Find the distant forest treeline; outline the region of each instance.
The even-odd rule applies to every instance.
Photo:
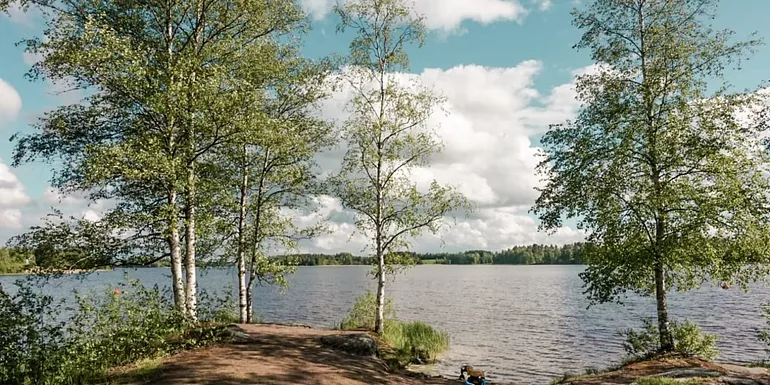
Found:
[[[454,253],[400,253],[400,257],[410,259],[417,264],[458,264],[462,265],[479,264],[501,264],[524,265],[551,264],[582,264],[581,251],[582,243],[561,246],[539,245],[518,246],[498,252],[482,250],[472,250]],[[367,265],[372,263],[371,258],[358,256],[348,253],[338,253],[336,254],[301,254],[278,258],[286,259],[301,266],[332,265]]]
[[[582,243],[561,246],[539,245],[518,246],[498,252],[482,250],[472,250],[454,253],[399,253],[398,257],[416,264],[457,264],[461,265],[486,264],[532,265],[543,264],[582,264],[581,251]],[[374,261],[369,257],[356,256],[350,253],[339,253],[335,254],[298,254],[286,256],[277,256],[273,258],[301,266],[342,265],[370,265]],[[18,273],[31,270],[36,267],[34,254],[17,249],[5,248],[0,248],[0,274]],[[171,266],[165,259],[152,264],[152,266]]]

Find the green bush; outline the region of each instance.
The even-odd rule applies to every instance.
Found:
[[[184,316],[174,309],[173,304],[160,291],[157,286],[147,290],[134,279],[119,285],[120,293],[115,293],[113,288],[101,296],[95,295],[85,296],[75,293],[77,307],[72,310],[73,314],[68,331],[72,341],[69,353],[73,358],[71,372],[75,376],[88,377],[101,374],[114,367],[128,364],[144,359],[158,357],[172,352],[180,346],[169,342],[171,336],[178,335],[193,326]]]
[[[702,333],[699,327],[694,323],[685,320],[682,324],[674,320],[670,324],[670,329],[674,342],[674,352],[687,357],[697,357],[706,360],[713,360],[718,354],[716,343],[717,337],[712,334]],[[623,346],[628,355],[637,359],[651,358],[660,352],[660,342],[658,329],[655,323],[649,319],[645,319],[642,331],[636,331],[632,329],[619,332],[626,338]]]
[[[22,251],[18,249],[0,247],[0,274],[10,274],[21,273],[33,266],[33,259],[31,254]]]
[[[7,293],[0,283],[0,384],[17,385],[38,384],[42,385],[67,383],[64,379],[62,364],[67,357],[67,340],[63,323],[55,321],[59,318],[59,312],[51,297],[34,292],[28,284],[19,281],[17,292],[12,296]]]
[[[382,339],[393,349],[399,364],[404,365],[410,363],[422,363],[435,360],[438,355],[448,350],[450,341],[449,335],[443,331],[439,331],[428,325],[419,321],[403,322],[398,320],[391,299],[387,299],[385,305],[385,319]],[[345,319],[338,325],[341,330],[374,330],[376,313],[376,297],[370,290],[358,298]]]
[[[161,356],[183,349],[200,346],[219,341],[221,327],[204,326],[189,321],[175,309],[169,295],[155,287],[148,289],[133,280],[118,285],[119,293],[113,287],[105,294],[75,295],[75,306],[68,309],[72,315],[65,323],[61,313],[61,305],[55,304],[50,296],[44,296],[33,291],[31,285],[20,281],[16,295],[9,296],[0,285],[0,384],[17,385],[82,384],[102,380],[111,368]],[[199,308],[202,323],[223,322],[232,314],[232,295],[223,299],[205,296]]]

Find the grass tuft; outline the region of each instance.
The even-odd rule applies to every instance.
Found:
[[[381,358],[392,368],[403,368],[412,363],[425,363],[435,361],[440,354],[445,352],[449,349],[450,339],[448,333],[436,329],[425,323],[418,321],[403,322],[397,319],[392,303],[389,299],[385,305],[385,322],[382,336],[376,336],[380,342],[386,344],[387,348],[383,350]],[[357,300],[346,318],[337,325],[340,330],[366,330],[370,331],[374,330],[375,308],[375,297],[373,293],[367,292]]]
[[[450,339],[448,333],[441,331],[435,329],[429,325],[419,321],[406,322],[394,321],[387,323],[383,335],[383,339],[394,348],[399,355],[410,357],[410,361],[415,362],[422,362],[435,361],[438,356],[449,349]]]

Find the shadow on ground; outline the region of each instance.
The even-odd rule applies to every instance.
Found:
[[[458,382],[440,378],[420,379],[400,374],[388,373],[383,363],[374,357],[363,357],[350,355],[321,346],[319,336],[340,333],[335,331],[263,325],[242,325],[250,337],[248,342],[207,348],[194,351],[187,351],[166,359],[150,383],[164,385],[176,384],[219,385],[268,384],[272,385],[293,384],[341,385],[364,384],[374,385],[383,384],[457,384]]]

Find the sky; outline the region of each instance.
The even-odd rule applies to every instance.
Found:
[[[436,89],[446,97],[448,115],[431,119],[445,147],[438,163],[414,173],[416,183],[434,179],[457,186],[478,208],[471,215],[458,217],[455,224],[436,235],[425,235],[413,240],[413,250],[420,252],[448,252],[472,249],[500,250],[525,244],[562,244],[580,241],[585,236],[570,222],[553,234],[538,232],[538,219],[528,212],[537,197],[536,187],[541,183],[535,172],[539,139],[551,124],[560,123],[574,116],[579,106],[575,99],[573,84],[575,75],[593,65],[587,52],[572,49],[581,32],[571,25],[571,9],[584,7],[589,0],[415,0],[415,8],[424,15],[429,34],[424,47],[410,50],[410,77]],[[60,92],[62,88],[44,81],[29,81],[24,76],[36,58],[24,52],[16,42],[42,34],[41,22],[34,17],[12,9],[9,15],[0,15],[0,243],[38,223],[54,208],[76,216],[97,220],[105,207],[105,202],[88,202],[77,196],[64,196],[49,187],[50,166],[43,163],[28,164],[15,168],[10,166],[14,144],[8,140],[15,133],[29,132],[37,116],[59,105],[76,102],[78,94]],[[346,251],[360,254],[367,242],[360,234],[352,236],[352,217],[334,197],[317,197],[321,207],[319,215],[329,219],[331,233],[303,243],[303,251],[333,253]],[[330,11],[336,0],[299,0],[312,19],[312,29],[305,39],[304,54],[312,58],[347,52],[349,37],[335,34],[336,21]],[[770,0],[730,0],[721,2],[713,27],[734,29],[736,38],[747,38],[753,31],[770,40],[770,26],[766,21]],[[739,89],[753,88],[770,79],[770,47],[763,46],[740,70],[727,72],[727,79]],[[349,95],[338,93],[321,108],[324,116],[336,122],[345,117],[342,107]],[[322,155],[322,167],[332,167],[339,162],[343,150],[337,149]]]

